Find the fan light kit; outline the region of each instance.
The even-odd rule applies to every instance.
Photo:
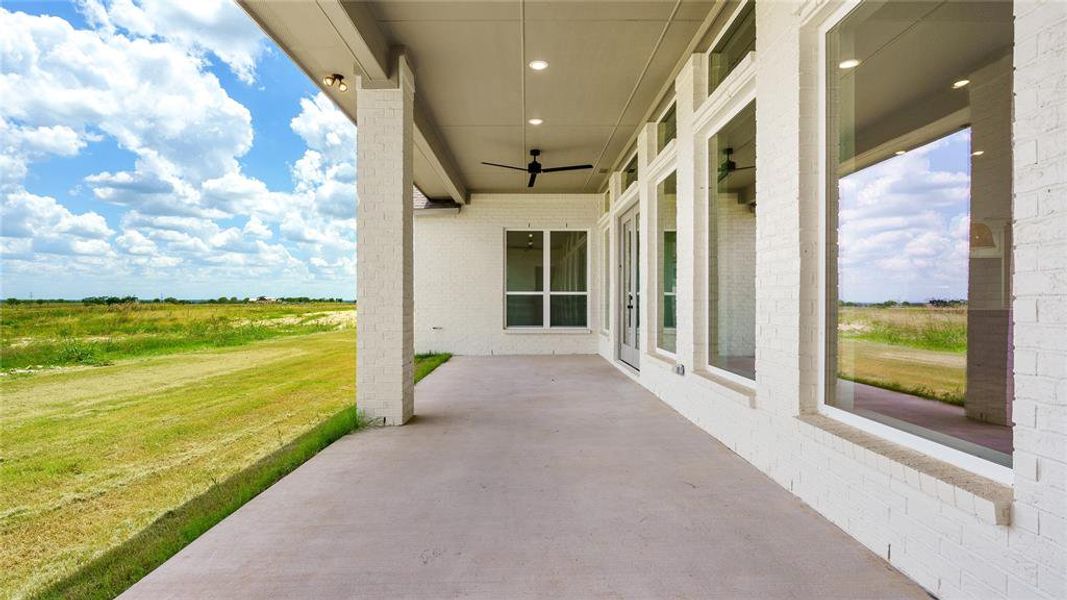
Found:
[[[348,85],[346,84],[342,75],[334,73],[323,77],[322,82],[328,87],[332,87],[336,85],[338,90],[341,92],[347,91]]]
[[[961,79],[956,81],[952,85],[952,89],[959,89],[966,86],[971,82],[967,79]]]
[[[529,63],[530,68],[536,71],[540,71],[545,69],[549,66],[547,61],[541,60],[534,60]]]
[[[539,125],[543,123],[543,119],[537,118],[532,118],[528,120],[528,124],[536,126]]]
[[[542,173],[548,173],[575,170],[593,169],[593,165],[587,164],[545,168],[539,163],[537,158],[541,153],[541,149],[530,149],[530,155],[534,158],[525,168],[489,162],[482,162],[481,164],[526,172],[530,175],[527,187],[534,187],[538,175]]]
[[[844,60],[839,63],[839,68],[845,70],[854,68],[858,66],[861,62],[860,60],[853,58]]]

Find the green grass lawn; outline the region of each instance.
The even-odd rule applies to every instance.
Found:
[[[36,596],[87,598],[112,597],[233,510],[326,445],[361,424],[352,406],[355,393],[355,329],[333,325],[328,332],[296,334],[230,347],[121,359],[107,366],[52,369],[0,379],[3,402],[0,429],[0,597]],[[417,379],[448,359],[447,355],[427,355],[416,359]]]
[[[838,375],[846,379],[957,405],[963,405],[966,385],[967,308],[897,307],[842,307],[839,312]]]
[[[291,335],[333,330],[354,323],[355,305],[339,303],[269,304],[120,304],[108,306],[73,303],[6,305],[0,308],[2,315],[2,334],[0,338],[0,369],[6,370],[76,365],[99,365],[126,358],[164,354],[199,349],[241,345],[249,342]]]

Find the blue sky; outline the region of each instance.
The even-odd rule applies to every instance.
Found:
[[[196,297],[276,295],[355,296],[355,128],[230,0],[91,0],[52,2],[7,0],[0,8],[0,170],[2,278],[0,296],[77,298],[103,294]]]

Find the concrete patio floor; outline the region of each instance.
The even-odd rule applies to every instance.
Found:
[[[417,416],[408,426],[360,432],[340,440],[236,512],[129,590],[122,598],[221,598],[478,597],[499,599],[544,597],[729,598],[927,598],[920,588],[599,357],[456,357],[418,385],[416,399]]]

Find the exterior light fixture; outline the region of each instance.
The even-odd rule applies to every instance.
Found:
[[[845,70],[851,69],[856,67],[862,62],[858,59],[853,58],[844,60],[839,63],[839,68]]]
[[[895,155],[899,156],[904,154],[907,152],[904,150],[899,150],[895,152]]]
[[[336,85],[339,91],[343,92],[347,91],[348,87],[347,83],[344,82],[344,78],[342,75],[334,73],[323,77],[322,82],[328,87],[332,87]]]
[[[528,124],[536,126],[539,125],[543,123],[543,119],[537,118],[532,118],[528,120]]]
[[[983,155],[984,154],[984,150],[977,150],[971,153],[972,158],[973,157],[978,157]]]
[[[539,60],[534,60],[530,62],[528,66],[533,70],[538,71],[544,70],[549,66],[547,61],[542,60],[538,59]]]
[[[966,86],[971,82],[967,79],[961,79],[956,81],[952,85],[952,89],[958,89],[962,88]]]

